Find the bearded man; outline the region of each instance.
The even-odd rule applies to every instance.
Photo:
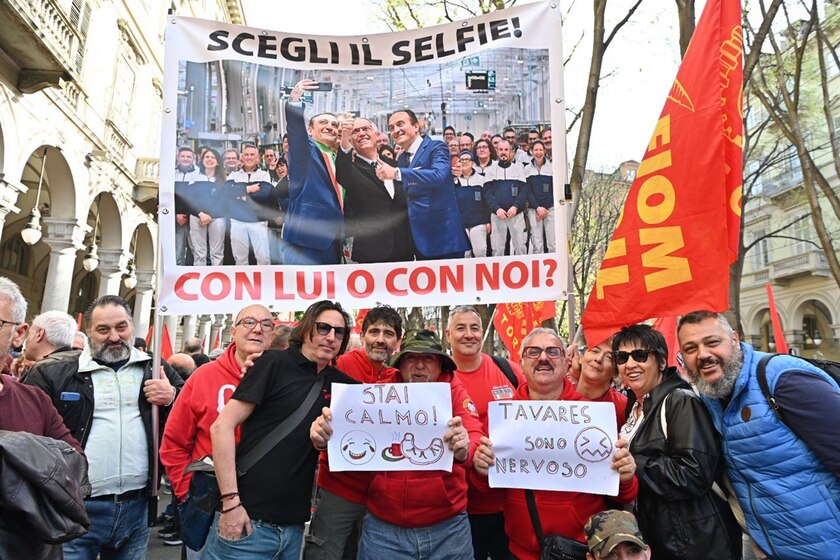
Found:
[[[152,376],[152,357],[133,347],[134,337],[131,310],[125,299],[107,294],[94,301],[85,314],[85,322],[88,326],[89,345],[80,352],[65,352],[48,357],[34,365],[25,383],[41,388],[48,394],[71,434],[83,447],[89,463],[89,475],[92,491],[84,503],[92,526],[87,534],[64,544],[64,559],[95,558],[102,551],[110,557],[145,558],[149,534],[149,522],[156,517],[156,486],[160,481],[153,478],[153,431],[162,430],[171,405],[184,382],[166,363],[161,364],[166,375]],[[152,425],[152,405],[160,406],[159,426]]]
[[[840,417],[840,387],[827,373],[806,361],[793,356],[765,354],[742,342],[724,316],[710,311],[695,311],[682,317],[678,325],[678,338],[687,371],[704,401],[720,436],[727,472],[746,518],[747,528],[754,544],[769,558],[823,558],[828,550],[840,550],[840,431],[836,420]],[[758,373],[764,367],[770,399],[762,391]]]

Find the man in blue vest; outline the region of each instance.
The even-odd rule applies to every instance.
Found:
[[[789,355],[778,356],[766,363],[766,377],[770,392],[779,408],[774,410],[761,390],[756,373],[764,354],[743,343],[723,316],[709,311],[696,311],[682,317],[678,326],[678,337],[686,368],[709,410],[720,436],[728,475],[744,513],[752,541],[769,557],[783,559],[813,558],[835,556],[840,548],[840,432],[837,421],[840,416],[840,387],[827,373],[805,361]]]

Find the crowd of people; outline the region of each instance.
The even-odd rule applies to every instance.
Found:
[[[764,355],[741,341],[723,315],[701,310],[681,317],[677,334],[687,376],[667,365],[669,350],[662,334],[645,324],[626,326],[605,342],[583,348],[569,345],[552,329],[538,327],[525,337],[519,361],[483,353],[484,324],[473,306],[452,307],[444,334],[449,352],[432,329],[404,331],[401,315],[388,306],[374,307],[363,319],[359,348],[349,349],[353,321],[338,302],[323,300],[312,304],[292,329],[277,326],[269,308],[251,304],[238,311],[232,330],[232,342],[211,360],[192,339],[155,374],[142,339],[135,339],[129,305],[118,296],[101,296],[85,313],[87,339],[80,349],[73,349],[78,327],[68,315],[49,311],[26,323],[26,303],[15,283],[0,277],[0,360],[7,372],[0,377],[0,552],[1,558],[144,559],[156,510],[155,433],[162,434],[159,457],[172,488],[175,520],[193,492],[190,464],[212,456],[219,494],[205,543],[183,550],[188,558],[376,559],[385,558],[537,560],[549,550],[563,550],[566,558],[736,559],[743,557],[791,559],[832,557],[840,542],[840,440],[835,419],[840,417],[840,388],[828,373],[797,357]],[[491,401],[508,400],[600,401],[614,406],[618,428],[611,464],[621,482],[616,496],[580,492],[491,488],[486,477],[497,459],[486,417]],[[452,471],[331,472],[326,445],[333,434],[331,407],[332,383],[393,383],[448,383],[453,411],[442,440],[455,456]],[[22,372],[12,369],[11,350],[22,347],[28,362]],[[43,480],[45,468],[63,484],[58,500]],[[47,459],[16,461],[21,451],[46,453]],[[763,370],[772,401],[763,394],[757,370]],[[39,524],[55,529],[48,540],[32,528]],[[22,434],[35,440],[10,441],[6,434]],[[286,432],[266,445],[280,425]]]
[[[175,173],[175,264],[200,266],[285,264],[292,265],[391,262],[434,259],[534,254],[555,251],[554,195],[552,181],[552,133],[550,128],[516,131],[509,127],[497,134],[485,130],[476,141],[473,133],[446,126],[440,141],[432,138],[424,121],[408,109],[394,112],[389,118],[387,133],[380,131],[372,120],[347,113],[322,113],[305,120],[302,96],[318,86],[312,80],[303,80],[293,87],[284,108],[287,128],[280,149],[244,144],[239,151],[230,148],[222,153],[208,146],[179,148]]]

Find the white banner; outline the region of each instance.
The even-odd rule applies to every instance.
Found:
[[[489,471],[489,486],[496,488],[513,488],[583,492],[614,496],[618,493],[619,473],[609,467],[616,450],[617,430],[614,404],[579,401],[496,401],[489,404],[489,436],[493,444],[496,464]]]
[[[361,385],[333,384],[331,404],[333,434],[328,444],[329,466],[331,471],[363,471],[452,470],[453,454],[444,442],[443,437],[448,429],[447,422],[452,416],[451,390],[448,383],[389,384]]]
[[[250,303],[262,303],[274,311],[301,310],[320,298],[338,299],[346,308],[368,308],[382,302],[393,306],[443,305],[556,300],[564,297],[567,289],[567,205],[563,203],[566,178],[560,4],[546,1],[517,7],[450,24],[403,32],[341,37],[293,34],[188,18],[170,17],[166,33],[159,219],[161,234],[161,289],[157,300],[159,314],[231,313]],[[287,105],[291,89],[303,78],[318,81],[324,87],[303,97],[306,119],[324,113],[365,118],[386,135],[390,113],[411,108],[421,121],[421,132],[437,143],[447,122],[478,137],[486,130],[499,133],[510,124],[518,132],[550,126],[557,134],[551,177],[540,185],[544,197],[551,184],[555,210],[545,229],[553,229],[557,252],[528,255],[511,238],[506,256],[492,257],[489,241],[486,255],[471,255],[475,246],[464,232],[465,258],[447,242],[465,230],[457,212],[444,220],[428,210],[428,200],[442,200],[438,194],[423,199],[406,187],[401,212],[406,214],[406,234],[389,231],[379,218],[367,220],[359,233],[360,205],[352,200],[353,185],[342,180],[336,189],[323,177],[336,211],[319,213],[321,200],[294,201],[309,173],[294,174],[291,157],[284,200],[277,177],[232,178],[230,170],[216,183],[204,176],[204,161],[183,165],[178,150],[212,148],[220,170],[230,148],[240,155],[248,145],[284,152],[283,134],[305,150],[306,140],[294,140]],[[319,234],[341,245],[335,255],[316,265],[287,264],[284,250],[292,239],[317,257],[321,249]],[[526,235],[525,197],[509,225]],[[454,177],[444,168],[447,198],[455,208]],[[410,249],[381,255],[407,238]]]

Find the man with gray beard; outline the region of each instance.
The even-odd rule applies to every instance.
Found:
[[[105,295],[93,302],[85,314],[85,322],[88,326],[89,346],[80,352],[68,352],[49,356],[35,365],[26,380],[27,384],[37,386],[47,393],[74,438],[81,443],[89,462],[89,475],[92,491],[84,503],[92,525],[88,534],[64,544],[64,557],[68,560],[94,558],[101,553],[104,558],[145,559],[149,533],[149,523],[156,515],[156,487],[159,482],[153,478],[153,432],[161,431],[169,410],[183,381],[166,363],[161,364],[165,375],[152,375],[152,358],[133,347],[134,333],[131,310],[126,301],[117,296]],[[159,426],[152,425],[152,405],[160,406]]]
[[[837,421],[840,416],[840,387],[826,372],[795,356],[779,355],[765,363],[766,380],[774,407],[765,396],[756,377],[760,362],[770,356],[741,341],[724,316],[708,311],[695,311],[682,317],[678,325],[678,337],[687,372],[697,387],[719,433],[727,471],[746,518],[750,538],[768,557],[784,559],[813,558],[833,556],[840,548],[840,431]]]

